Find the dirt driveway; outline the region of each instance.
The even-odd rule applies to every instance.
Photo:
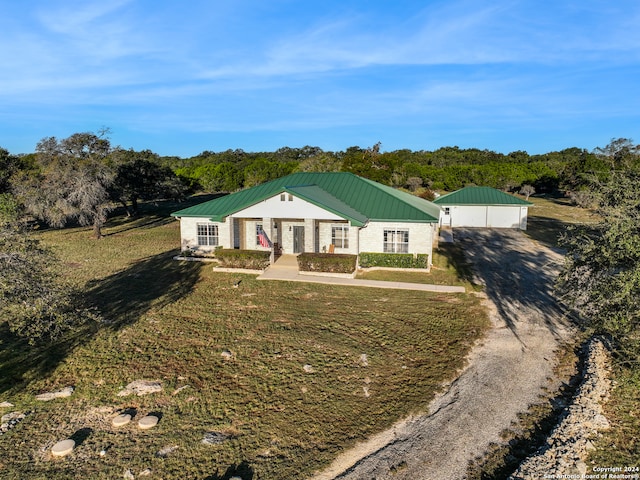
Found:
[[[551,294],[553,283],[562,259],[560,255],[528,239],[521,231],[456,229],[453,235],[472,262],[479,281],[483,283],[493,326],[481,343],[471,351],[467,367],[442,396],[432,401],[428,408],[429,414],[406,419],[384,432],[340,456],[329,469],[316,475],[312,480],[347,479],[413,479],[464,479],[469,461],[483,454],[491,442],[500,442],[500,433],[517,420],[517,413],[526,411],[529,405],[538,401],[542,388],[551,383],[557,345],[572,334]]]

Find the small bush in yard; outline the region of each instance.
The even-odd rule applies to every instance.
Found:
[[[360,266],[365,268],[370,267],[404,268],[429,268],[429,255],[425,254],[408,254],[386,253],[362,252],[359,261]]]
[[[270,251],[223,249],[219,249],[215,251],[215,258],[219,260],[221,266],[229,268],[238,268],[262,270],[269,266],[270,258]]]
[[[311,271],[335,273],[352,273],[356,270],[357,256],[345,254],[332,254],[310,253],[304,253],[297,256],[298,266],[301,271]]]

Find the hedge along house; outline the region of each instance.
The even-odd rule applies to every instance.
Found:
[[[182,249],[205,253],[217,247],[256,250],[281,250],[281,253],[294,254],[305,252],[330,252],[352,254],[363,252],[428,254],[431,263],[432,247],[437,238],[440,207],[421,198],[346,172],[316,173],[301,172],[290,175],[173,213],[180,221]]]
[[[469,186],[437,198],[433,202],[442,208],[440,222],[441,226],[450,227],[512,228],[527,230],[528,207],[534,204],[491,187]]]

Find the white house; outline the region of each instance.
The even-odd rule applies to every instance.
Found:
[[[181,248],[204,252],[213,250],[217,247],[261,250],[280,249],[283,253],[328,252],[355,254],[366,252],[428,254],[430,263],[440,218],[440,206],[415,196],[346,172],[299,172],[176,212],[171,215],[181,220]]]
[[[469,186],[437,198],[433,202],[442,208],[440,222],[441,226],[450,227],[514,228],[526,230],[527,226],[528,208],[533,204],[509,194],[489,187]]]

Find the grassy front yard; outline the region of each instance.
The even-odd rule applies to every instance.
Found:
[[[281,282],[260,282],[250,275],[216,273],[204,263],[171,261],[179,242],[178,223],[161,216],[148,216],[132,222],[117,217],[105,231],[107,238],[91,241],[89,229],[50,231],[37,235],[60,257],[65,275],[84,290],[89,300],[101,310],[107,323],[77,333],[60,348],[43,351],[27,347],[3,330],[0,346],[0,400],[16,404],[12,409],[32,413],[0,439],[0,477],[5,478],[121,478],[128,468],[136,475],[149,468],[153,478],[228,478],[234,474],[255,480],[303,478],[328,464],[339,452],[413,412],[424,411],[435,392],[463,366],[466,352],[489,324],[477,297],[471,294],[445,294]],[[164,391],[146,396],[120,397],[117,392],[135,379],[161,380]],[[55,442],[72,436],[79,444],[70,456],[56,460],[48,453]],[[70,386],[77,388],[71,397],[46,403],[34,401],[34,394]],[[158,413],[161,423],[149,431],[138,430],[134,423],[150,411]],[[137,412],[131,425],[113,428],[111,418],[126,408]],[[202,443],[205,434],[216,431],[224,441],[213,445]]]

